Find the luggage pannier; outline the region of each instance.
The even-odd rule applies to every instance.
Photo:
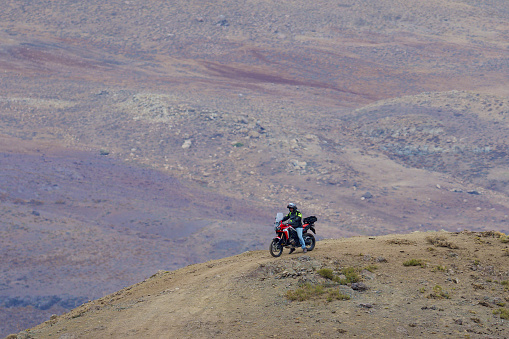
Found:
[[[304,224],[308,224],[313,223],[317,221],[317,217],[315,216],[310,216],[305,218],[304,217],[303,222]]]

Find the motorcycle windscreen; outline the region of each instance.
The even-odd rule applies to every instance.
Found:
[[[275,219],[275,223],[279,223],[283,218],[283,213],[279,212],[279,214],[278,212]]]

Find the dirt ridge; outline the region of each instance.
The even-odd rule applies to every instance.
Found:
[[[473,337],[499,338],[508,336],[509,268],[507,262],[509,237],[497,232],[440,232],[419,232],[371,237],[366,236],[319,241],[315,250],[306,254],[296,252],[290,256],[286,251],[281,258],[272,258],[267,251],[251,251],[231,257],[192,265],[173,271],[160,271],[144,281],[99,299],[91,301],[63,315],[54,317],[42,324],[18,335],[23,338],[87,338],[110,337],[211,338],[242,338],[322,336],[332,338],[368,337]],[[335,291],[342,299],[319,296],[309,297],[303,301],[293,300],[288,296],[306,284]],[[339,279],[350,267],[360,280],[353,282],[343,282]],[[328,271],[335,276],[334,280],[326,277]]]

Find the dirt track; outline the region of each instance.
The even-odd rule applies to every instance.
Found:
[[[338,240],[318,241],[316,250],[306,255],[298,252],[275,259],[269,256],[267,251],[247,252],[241,255],[194,265],[172,272],[160,272],[143,282],[87,304],[30,331],[33,338],[44,338],[50,335],[74,335],[81,338],[114,337],[209,338],[240,338],[322,336],[331,338],[352,337],[456,337],[466,335],[473,337],[503,337],[509,334],[506,322],[493,312],[501,308],[509,297],[506,287],[509,276],[506,245],[489,233],[464,233],[428,232],[377,237],[360,237]],[[348,285],[337,285],[328,280],[331,286],[350,296],[350,300],[327,301],[322,298],[303,301],[289,301],[285,296],[288,290],[296,290],[303,281],[313,284],[328,282],[316,272],[324,267],[336,270],[347,267],[357,267],[368,290],[355,291]],[[410,259],[419,259],[426,263],[424,267],[402,265]],[[428,239],[444,239],[443,245],[434,246]],[[438,286],[447,298],[436,294]],[[371,267],[369,271],[362,267]]]

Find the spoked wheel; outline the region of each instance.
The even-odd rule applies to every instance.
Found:
[[[314,249],[315,245],[315,237],[311,234],[305,233],[303,236],[307,251],[311,251]]]
[[[279,240],[275,239],[273,239],[269,247],[269,250],[271,254],[273,257],[280,257],[283,251],[283,246],[279,244]]]

